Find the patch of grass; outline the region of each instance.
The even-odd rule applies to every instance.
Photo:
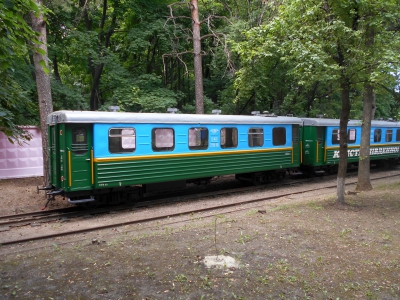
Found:
[[[273,212],[279,211],[281,210],[285,210],[289,209],[290,206],[285,204],[286,205],[282,205],[274,208],[269,211]]]
[[[247,242],[251,240],[251,236],[243,234],[243,230],[242,232],[241,230],[239,238],[236,239],[235,242],[245,245],[246,243]]]
[[[315,210],[321,210],[323,209],[323,205],[322,207],[321,203],[314,202],[310,202],[308,205],[309,207]]]
[[[350,228],[345,228],[343,229],[342,229],[340,233],[340,237],[345,237],[349,236],[352,232],[352,229]]]
[[[258,212],[258,210],[254,209],[250,210],[246,213],[247,216],[251,216],[257,214]]]
[[[188,280],[187,276],[183,274],[179,274],[175,276],[174,281],[178,282],[183,283],[187,282]]]

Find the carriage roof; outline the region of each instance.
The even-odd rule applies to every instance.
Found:
[[[334,119],[312,118],[302,118],[304,127],[305,126],[340,126],[340,120],[338,119]],[[390,121],[372,120],[371,125],[371,126],[376,127],[400,127],[400,123],[396,121]],[[362,125],[362,121],[360,120],[349,120],[348,122],[348,126],[360,126]]]
[[[303,121],[299,118],[295,117],[283,117],[279,116],[275,117],[235,115],[212,115],[190,114],[153,113],[141,113],[119,112],[87,111],[57,111],[48,115],[47,120],[47,124],[52,125],[59,123],[125,123],[130,124],[134,123],[171,124],[295,124],[302,125]]]

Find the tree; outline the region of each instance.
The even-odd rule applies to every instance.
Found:
[[[373,87],[371,83],[367,81],[364,86],[363,114],[362,119],[362,132],[360,150],[359,158],[358,175],[358,180],[356,188],[357,191],[367,191],[373,189],[370,180],[370,141],[371,121],[374,116],[374,112],[375,100]],[[371,51],[374,45],[375,31],[373,27],[367,26],[367,30],[366,48]],[[372,68],[370,66],[370,74]]]
[[[110,46],[110,41],[111,37],[115,31],[117,24],[117,18],[121,12],[118,6],[119,1],[115,1],[113,9],[109,12],[108,0],[103,0],[101,17],[100,18],[99,31],[97,45],[99,50],[97,60],[92,53],[89,53],[88,58],[89,65],[92,77],[92,85],[90,95],[90,110],[97,110],[99,106],[100,92],[100,81],[105,63],[104,62],[105,54]],[[83,15],[86,27],[88,33],[92,32],[92,26],[93,20],[90,19],[87,4],[88,2],[84,0],[80,0],[80,5],[83,11]]]
[[[400,11],[398,1],[389,1],[382,3],[366,3],[363,10],[363,16],[365,20],[365,31],[364,36],[365,52],[367,56],[366,65],[367,75],[364,84],[364,98],[362,126],[362,137],[360,149],[360,153],[358,174],[357,191],[367,191],[372,189],[370,178],[370,141],[371,121],[374,117],[376,109],[376,103],[375,90],[387,83],[398,68],[399,63],[399,59],[394,59],[397,55],[398,50],[400,46],[400,40],[398,34],[400,27],[399,23]],[[389,43],[393,47],[386,47]]]
[[[193,45],[194,65],[195,87],[196,109],[196,114],[204,114],[203,76],[202,64],[201,51],[201,46],[200,25],[198,7],[198,0],[190,0],[190,5],[192,18],[193,32]]]
[[[164,54],[164,57],[176,57],[183,62],[183,54],[193,54],[193,61],[195,88],[195,98],[196,114],[204,114],[204,84],[203,79],[204,75],[202,58],[206,53],[210,53],[212,47],[209,47],[209,52],[202,50],[203,44],[206,39],[212,40],[211,44],[222,45],[228,61],[227,65],[230,67],[231,65],[230,53],[227,44],[226,34],[223,33],[214,29],[214,20],[223,20],[227,23],[231,22],[223,15],[216,15],[211,11],[207,11],[207,13],[203,13],[204,17],[200,21],[200,13],[197,0],[190,0],[189,6],[191,13],[191,17],[190,18],[184,15],[178,16],[175,15],[174,6],[186,6],[188,2],[176,2],[170,5],[170,16],[167,21],[167,24],[172,23],[173,25],[173,32],[171,40],[175,46],[172,53]],[[181,51],[180,40],[193,40],[193,51],[185,49]],[[191,25],[192,30],[189,29],[187,24],[182,25],[177,22],[178,19],[191,21]],[[184,63],[185,68],[187,74],[187,64]]]
[[[325,0],[317,1],[283,1],[278,13],[269,24],[250,30],[246,33],[248,40],[239,44],[237,48],[243,59],[256,65],[260,66],[259,61],[266,57],[274,59],[277,54],[280,61],[290,64],[289,72],[300,86],[311,86],[318,81],[329,85],[341,95],[340,124],[340,158],[338,174],[337,202],[341,204],[345,203],[345,181],[347,166],[347,123],[349,119],[351,105],[355,103],[354,92],[370,73],[368,57],[364,47],[359,45],[365,45],[368,38],[366,34],[366,19],[372,8],[386,7],[385,14],[393,7],[367,0],[359,2],[350,1],[330,2]],[[379,64],[374,66],[375,79],[380,69],[387,73],[396,56],[386,52]],[[374,19],[374,24],[381,24],[379,19]],[[247,85],[243,81],[241,85]]]
[[[36,45],[33,55],[38,99],[40,111],[40,125],[42,136],[43,165],[44,177],[44,186],[48,186],[50,180],[49,159],[48,136],[47,125],[46,123],[47,117],[53,110],[50,81],[48,60],[47,53],[47,44],[46,23],[42,12],[38,13],[31,12],[32,28],[36,33],[37,31],[40,43]],[[35,0],[40,7],[42,4],[41,0]]]

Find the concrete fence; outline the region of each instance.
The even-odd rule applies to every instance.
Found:
[[[21,146],[16,143],[10,143],[4,133],[0,131],[0,179],[19,178],[37,176],[43,176],[43,165],[42,144],[41,131],[36,127],[26,127],[24,128],[32,134],[32,139],[25,144],[21,145]]]

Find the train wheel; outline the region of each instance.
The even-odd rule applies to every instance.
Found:
[[[256,173],[253,173],[252,176],[252,181],[253,185],[260,185],[262,183],[262,179],[260,175]]]
[[[278,176],[276,172],[270,172],[269,175],[269,182],[274,183],[278,181]]]
[[[77,204],[78,206],[83,208],[86,209],[94,209],[98,207],[99,205],[100,204],[96,201],[93,201],[89,202],[81,203]]]

